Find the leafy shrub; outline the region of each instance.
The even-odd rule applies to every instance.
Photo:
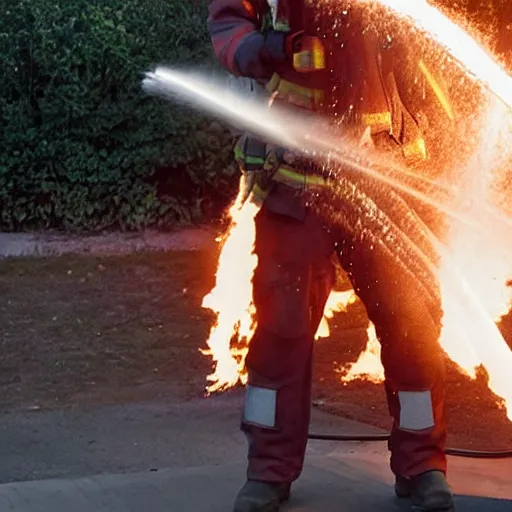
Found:
[[[182,107],[143,95],[140,85],[143,72],[158,64],[212,66],[211,48],[205,25],[205,4],[180,0],[2,0],[0,8],[0,55],[3,61],[0,82],[0,229],[14,230],[44,228],[55,228],[91,230],[119,226],[130,229],[195,220],[204,212],[201,203],[202,196],[218,189],[217,199],[231,193],[233,170],[230,166],[232,135],[220,125]]]

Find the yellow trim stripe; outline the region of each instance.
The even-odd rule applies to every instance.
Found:
[[[391,113],[388,111],[384,112],[381,112],[365,114],[362,115],[362,119],[363,123],[367,126],[384,125],[391,126]]]
[[[282,79],[276,72],[274,74],[268,83],[266,87],[267,92],[271,95],[276,94],[293,98],[294,96],[299,98],[299,101],[304,101],[312,103],[311,107],[315,107],[323,101],[324,97],[324,91],[320,89],[312,89],[298,85],[292,82]]]
[[[423,159],[427,159],[427,153],[425,141],[424,139],[420,137],[410,143],[403,146],[403,153],[406,158],[410,158],[414,157],[415,158],[419,157]]]
[[[424,75],[431,87],[450,120],[454,121],[454,116],[452,108],[450,103],[441,86],[427,67],[423,60],[420,60],[418,64],[419,69]]]
[[[318,186],[321,187],[329,185],[327,180],[321,176],[317,175],[307,175],[296,172],[289,168],[285,167],[282,167],[277,170],[272,179],[277,182],[296,188],[302,188],[310,186],[314,187]]]

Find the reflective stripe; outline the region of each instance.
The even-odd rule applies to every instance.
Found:
[[[275,426],[276,407],[277,391],[272,389],[264,388],[248,385],[246,389],[244,416],[244,420],[245,422],[269,428],[274,428]]]
[[[265,159],[264,159],[260,157],[254,157],[252,156],[244,155],[242,159],[243,159],[246,164],[257,165],[263,166],[264,162],[265,164]]]
[[[435,425],[434,421],[433,412],[432,400],[430,391],[411,392],[409,391],[399,391],[398,396],[400,404],[400,421],[399,428],[404,430],[419,431],[431,428]]]
[[[280,167],[274,175],[272,179],[283,184],[296,188],[303,188],[307,186],[328,186],[327,180],[321,176],[317,175],[308,175],[299,173],[287,167]]]
[[[234,150],[235,157],[236,159],[245,162],[243,163],[254,164],[258,164],[263,165],[265,161],[263,158],[251,156],[246,155],[243,151],[239,146],[236,146]]]
[[[302,174],[283,168],[279,168],[273,176],[272,179],[274,181],[288,186],[297,189],[301,189],[305,188],[306,184],[306,176]]]
[[[252,166],[258,168],[262,168],[265,162],[264,156],[257,156],[257,154],[264,155],[265,147],[263,143],[247,137],[239,140],[234,149],[235,158],[247,166]]]
[[[291,82],[281,79],[278,87],[277,92],[284,95],[296,94],[312,100],[318,102],[322,100],[324,96],[323,91],[318,89],[312,89],[300,86]]]
[[[275,94],[279,98],[297,106],[311,110],[318,106],[324,99],[324,92],[320,89],[312,89],[298,85],[292,82],[283,79],[275,72],[265,88],[271,96]]]
[[[303,50],[294,54],[293,57],[293,64],[295,69],[299,71],[310,71],[324,69],[326,65],[325,60],[324,48],[320,40],[316,38],[308,38],[309,48]]]
[[[419,158],[423,160],[427,158],[427,154],[425,140],[421,137],[420,137],[410,143],[403,146],[402,150],[405,158]]]
[[[423,60],[420,60],[418,64],[419,69],[424,75],[426,79],[429,83],[431,87],[450,120],[454,121],[454,116],[452,108],[450,103],[442,87],[427,67]]]
[[[391,112],[386,111],[384,112],[368,113],[362,115],[362,121],[365,126],[369,126],[371,129],[371,133],[374,134],[380,132],[380,131],[391,130],[392,123],[392,119]]]

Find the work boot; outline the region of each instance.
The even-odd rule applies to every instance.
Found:
[[[248,480],[239,492],[236,498],[233,512],[278,512],[282,502],[288,500],[290,496],[290,484],[285,484]]]
[[[398,498],[411,498],[413,512],[455,512],[453,499],[453,495],[449,487],[443,472],[432,470],[409,479],[403,477],[397,476],[395,486],[395,492]]]

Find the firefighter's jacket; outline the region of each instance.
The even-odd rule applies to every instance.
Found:
[[[369,31],[356,11],[347,10],[346,15],[335,20],[328,13],[308,12],[306,0],[279,0],[293,3],[293,8],[287,10],[287,19],[278,26],[267,0],[210,0],[208,26],[215,53],[222,66],[236,76],[251,78],[264,85],[270,95],[299,109],[305,109],[338,121],[340,128],[357,137],[370,130],[375,140],[382,140],[382,136],[396,146],[406,160],[427,159],[427,149],[419,126],[421,106],[417,100],[413,108],[405,104],[399,86],[404,77],[397,70],[406,70],[406,62],[399,57],[391,41],[381,40]],[[305,210],[293,185],[307,186],[308,180],[318,181],[316,176],[307,176],[308,172],[305,168],[293,170],[288,167],[256,190],[267,207],[276,212],[303,219]],[[297,72],[285,51],[285,34],[301,31],[322,36],[326,58],[326,67],[307,73]],[[246,133],[237,146],[235,155],[243,170],[256,171],[263,168],[267,153],[266,143]]]

